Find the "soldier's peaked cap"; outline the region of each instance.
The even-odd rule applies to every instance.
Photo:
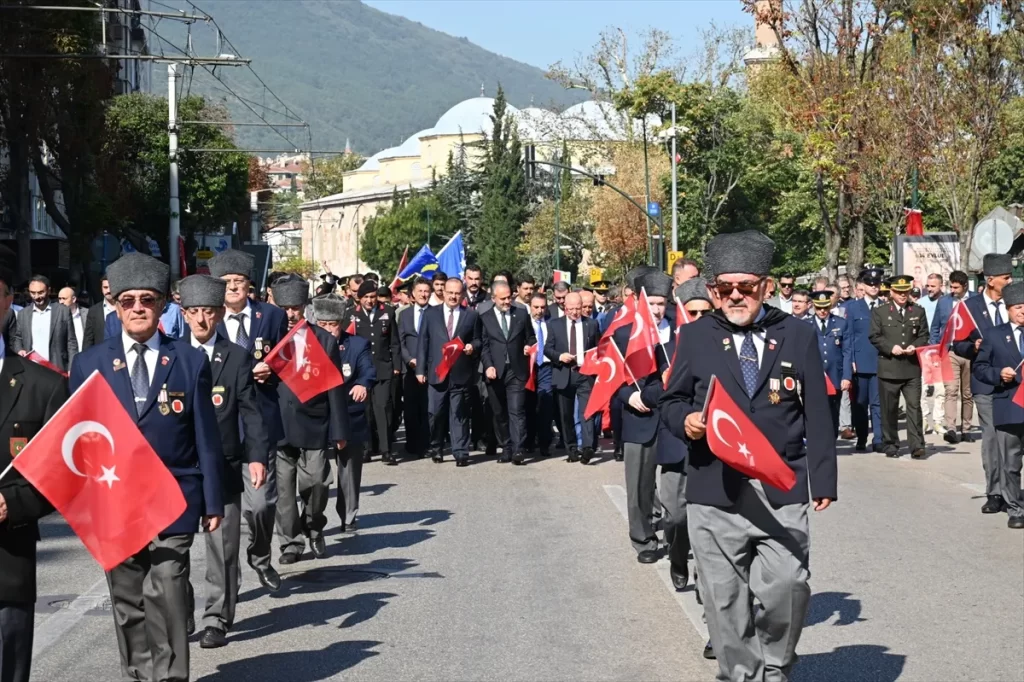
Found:
[[[811,297],[813,303],[816,308],[830,308],[832,304],[832,298],[835,292],[828,290],[821,290],[812,292]]]
[[[774,251],[774,242],[762,233],[754,230],[721,234],[714,237],[707,245],[707,262],[714,271],[713,275],[717,277],[724,274],[745,273],[763,277],[769,274]]]
[[[233,249],[228,249],[214,256],[209,262],[210,274],[214,277],[223,277],[227,275],[239,275],[251,279],[254,262],[254,256],[246,252]]]
[[[106,272],[112,296],[116,297],[125,291],[134,290],[150,290],[165,296],[169,286],[169,266],[157,259],[147,255],[135,252],[123,256],[112,263],[108,267]]]
[[[225,299],[226,283],[218,278],[202,274],[196,274],[184,278],[179,283],[179,291],[182,308],[203,307],[219,308],[224,305]]]
[[[894,275],[887,282],[891,290],[901,293],[908,293],[913,287],[913,278],[906,275]]]

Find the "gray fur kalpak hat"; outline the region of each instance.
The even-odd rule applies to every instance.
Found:
[[[706,261],[709,271],[713,271],[713,276],[717,277],[724,274],[743,273],[763,277],[769,274],[774,253],[774,241],[754,229],[741,232],[721,234],[714,237],[708,244]]]
[[[625,281],[626,285],[633,289],[637,294],[642,284],[642,278],[652,273],[661,271],[656,267],[647,265],[643,265],[634,268],[626,273]]]
[[[150,290],[162,295],[166,295],[169,285],[169,266],[155,258],[137,252],[124,255],[108,266],[106,272],[111,294],[115,298],[125,291],[134,290]]]
[[[342,322],[344,315],[344,304],[342,299],[332,294],[315,297],[312,302],[314,316],[317,321],[334,322]]]
[[[991,253],[984,255],[983,261],[983,275],[987,277],[1004,275],[1012,273],[1013,269],[1012,259],[1010,255],[1004,254]]]
[[[1012,306],[1024,304],[1024,282],[1017,282],[1004,287],[1002,294],[1003,301],[1008,308]]]
[[[220,278],[230,274],[239,275],[251,280],[254,261],[254,256],[246,252],[233,249],[228,249],[214,256],[209,262],[210,274],[214,277]]]
[[[703,300],[711,303],[711,299],[708,293],[707,283],[702,277],[696,277],[686,281],[675,289],[675,295],[683,305],[693,300]]]
[[[223,307],[225,302],[226,283],[222,280],[208,275],[197,274],[186,277],[179,282],[179,291],[182,308],[205,307],[216,308]]]
[[[279,282],[272,287],[272,291],[275,304],[281,307],[300,306],[304,306],[308,301],[308,292],[309,286],[306,281],[299,279],[289,279],[284,281]]]
[[[639,277],[635,280],[636,290],[638,294],[642,288],[648,296],[658,296],[667,298],[671,296],[672,282],[672,278],[659,270],[655,270]]]

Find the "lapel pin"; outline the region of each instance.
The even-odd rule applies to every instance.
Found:
[[[1009,343],[1012,342],[1011,336],[1007,335],[1006,337],[1006,341]]]
[[[168,356],[165,355],[161,357],[161,364],[165,366],[168,364],[169,360]]]
[[[10,380],[10,384],[9,384],[12,388],[16,386],[16,379],[12,378]]]
[[[215,355],[214,360],[214,362],[222,362],[222,357],[220,353],[219,352]]]
[[[114,358],[113,363],[113,369],[115,372],[122,369],[125,366],[119,358]]]
[[[257,311],[255,314],[256,319],[261,319],[262,314],[261,313],[260,311]]]

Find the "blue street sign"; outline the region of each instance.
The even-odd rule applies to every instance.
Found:
[[[648,202],[648,213],[653,217],[660,217],[660,204],[657,202]]]

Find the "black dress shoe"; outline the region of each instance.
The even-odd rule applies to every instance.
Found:
[[[460,458],[456,458],[456,467],[463,467],[468,466],[469,460],[468,455]]]
[[[960,442],[969,443],[974,442],[975,438],[974,435],[967,431],[960,432],[960,439],[959,437]]]
[[[926,450],[923,448],[919,448],[914,450],[913,450],[911,454],[911,458],[917,460],[926,458]]]
[[[509,463],[509,458],[507,457],[503,454],[503,455],[498,457],[496,460],[497,463],[501,464],[505,463]]]
[[[613,454],[615,461],[619,462],[623,461],[624,457],[623,446],[620,444],[615,447]]]
[[[1024,517],[1020,516],[1013,516],[1009,518],[1007,524],[1008,528],[1015,529],[1024,529]]]
[[[318,559],[326,558],[326,545],[323,536],[317,536],[311,540],[311,548],[313,555]]]
[[[855,446],[855,451],[858,452],[866,452],[867,450],[866,444],[862,442],[857,442]]]
[[[881,453],[885,451],[885,449],[884,445],[880,443],[877,443],[872,445],[872,451],[875,453]]]
[[[676,591],[683,591],[688,583],[688,569],[684,567],[679,569],[675,564],[670,564],[670,575],[673,586]]]
[[[211,627],[206,627],[200,638],[199,644],[202,649],[210,649],[223,647],[227,645],[226,637],[225,633],[218,629]]]
[[[191,636],[195,633],[196,629],[194,614],[190,613],[187,617],[186,622],[186,627],[187,635]]]
[[[382,453],[382,461],[388,466],[394,466],[398,465],[398,459],[395,454],[390,452]]]
[[[899,458],[900,456],[898,449],[890,448],[885,451],[885,456],[889,458]]]
[[[281,586],[281,580],[279,575],[274,568],[269,566],[266,568],[253,567],[261,584],[267,589],[272,592],[278,591]]]
[[[278,562],[282,565],[289,565],[294,564],[300,559],[300,555],[293,552],[283,553],[280,557]]]
[[[594,450],[591,448],[584,448],[580,457],[580,461],[583,465],[587,465],[594,456]]]
[[[515,453],[512,457],[512,464],[521,466],[525,464],[525,456],[523,452],[520,451]]]
[[[943,439],[948,443],[953,444],[957,444],[961,441],[961,437],[955,430],[949,429],[944,433]]]
[[[541,448],[540,453],[540,457],[545,458],[549,457],[550,453],[549,449],[545,448]]]
[[[704,648],[703,653],[703,658],[710,660],[716,660],[716,656],[709,640]]]
[[[1000,495],[990,495],[980,511],[984,514],[991,514],[998,513],[1004,510],[1005,504],[1003,497]]]
[[[431,456],[432,461],[435,463],[443,463],[443,453],[439,450],[435,450]]]
[[[659,558],[659,554],[657,550],[643,550],[638,553],[637,558],[637,562],[644,564],[651,564],[656,562]]]
[[[567,461],[571,463],[579,461],[580,458],[578,449],[572,447],[569,451]]]

